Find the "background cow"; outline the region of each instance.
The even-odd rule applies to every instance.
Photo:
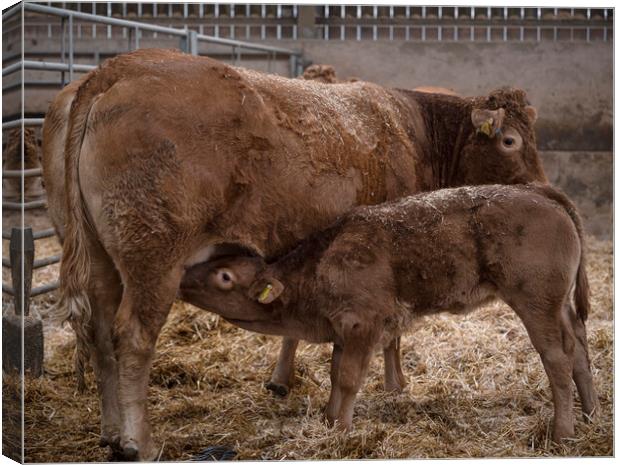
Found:
[[[23,146],[22,145],[21,128],[15,128],[8,131],[6,138],[6,143],[3,149],[3,168],[6,170],[25,170],[39,168],[41,167],[41,150],[40,143],[33,128],[25,127],[23,133]],[[24,197],[25,201],[35,200],[41,198],[43,194],[43,189],[40,177],[24,177]],[[7,200],[18,202],[21,198],[21,178],[8,178],[3,180],[3,197]],[[23,166],[22,163],[22,147],[23,147]]]
[[[102,403],[102,445],[110,445],[128,459],[150,459],[156,455],[146,408],[147,384],[156,340],[178,290],[185,267],[217,255],[223,244],[233,244],[267,258],[283,252],[301,239],[322,228],[355,205],[379,203],[416,192],[466,184],[519,183],[546,179],[536,150],[533,126],[536,114],[522,91],[510,89],[496,90],[486,97],[468,98],[391,89],[364,82],[336,86],[269,75],[225,65],[211,59],[187,55],[169,50],[145,49],[112,58],[75,85],[69,86],[52,102],[44,126],[44,175],[54,224],[65,226],[60,281],[59,317],[70,320],[82,347],[89,346]],[[61,161],[66,138],[65,165]]]

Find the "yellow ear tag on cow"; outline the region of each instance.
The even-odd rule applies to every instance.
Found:
[[[267,284],[263,290],[261,292],[258,298],[258,301],[262,303],[267,299],[270,294],[273,287],[271,284]]]
[[[494,118],[490,118],[485,121],[482,124],[478,130],[480,132],[481,132],[490,138],[492,133],[493,119]]]

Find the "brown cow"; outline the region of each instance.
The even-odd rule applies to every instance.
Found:
[[[267,388],[280,396],[286,396],[294,382],[294,365],[295,355],[298,345],[298,341],[284,338],[277,364],[270,380],[266,385]],[[402,391],[406,384],[400,361],[400,341],[398,338],[384,349],[385,371],[384,385],[386,391]],[[336,84],[346,82],[358,82],[358,78],[350,78],[344,81],[336,77],[336,72],[333,66],[324,64],[313,64],[306,68],[301,78],[329,84]],[[443,87],[429,86],[418,86],[413,89],[418,92],[459,96],[455,91]]]
[[[112,58],[65,90],[52,102],[44,126],[43,163],[51,214],[64,240],[60,279],[59,317],[68,319],[76,331],[80,347],[89,346],[102,403],[102,440],[128,458],[151,459],[157,452],[151,437],[146,398],[149,374],[155,342],[176,295],[185,267],[219,253],[222,244],[235,244],[267,258],[283,252],[305,237],[323,228],[356,205],[378,203],[420,191],[468,184],[525,182],[545,179],[536,149],[533,128],[536,113],[521,90],[496,90],[488,96],[470,99],[384,88],[370,83],[331,85],[264,74],[169,50],[145,49]]]
[[[577,386],[585,418],[590,419],[598,405],[589,364],[585,326],[589,306],[582,226],[574,207],[564,195],[548,186],[530,186],[484,186],[447,189],[417,195],[381,205],[359,207],[346,214],[331,227],[300,243],[294,250],[268,266],[261,257],[225,257],[189,268],[180,286],[183,300],[220,314],[234,324],[253,331],[334,344],[331,372],[332,389],[326,412],[329,422],[339,421],[345,428],[351,427],[354,399],[362,384],[375,346],[385,347],[403,333],[414,318],[445,311],[462,314],[497,297],[509,304],[522,320],[549,376],[555,410],[553,440],[574,436],[571,377]]]
[[[41,168],[40,155],[40,145],[33,128],[25,127],[23,133],[23,145],[22,147],[21,128],[14,128],[7,132],[6,144],[3,151],[3,170],[23,170]],[[43,196],[43,190],[40,177],[24,177],[24,200],[29,201],[38,199]],[[21,178],[8,178],[3,180],[3,199],[19,202],[22,198],[21,191]]]

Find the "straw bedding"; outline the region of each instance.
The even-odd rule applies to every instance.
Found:
[[[559,447],[550,442],[552,406],[548,382],[541,363],[516,315],[503,303],[494,303],[466,316],[441,315],[425,319],[403,339],[403,364],[409,384],[401,394],[383,392],[382,357],[375,357],[355,409],[354,430],[347,434],[337,434],[323,423],[322,409],[328,399],[330,346],[303,344],[299,348],[295,387],[287,399],[274,398],[263,386],[272,371],[279,346],[278,338],[249,333],[231,326],[216,316],[177,301],[158,342],[158,350],[151,377],[149,399],[155,438],[161,446],[161,460],[186,460],[210,445],[227,445],[237,450],[239,459],[313,459],[469,457],[609,456],[613,454],[613,358],[612,243],[590,239],[588,269],[592,291],[592,310],[587,327],[595,382],[603,411],[593,425],[583,423],[578,400],[575,404],[576,438]],[[108,451],[98,447],[99,409],[92,371],[88,373],[89,392],[76,394],[71,360],[74,342],[69,330],[46,327],[46,375],[39,379],[27,379],[25,394],[26,461],[41,462],[105,461]],[[44,319],[54,296],[36,299],[34,306]],[[37,244],[42,256],[52,254],[59,248],[52,240]],[[42,283],[54,277],[54,268],[38,272],[34,279]],[[5,376],[5,395],[11,380]]]

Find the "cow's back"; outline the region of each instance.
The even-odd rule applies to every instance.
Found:
[[[189,56],[169,51],[147,50],[114,58],[100,70],[113,85],[96,99],[90,112],[80,160],[80,174],[90,195],[86,195],[89,209],[102,209],[100,199],[114,191],[124,202],[141,190],[156,196],[169,198],[159,208],[174,208],[182,228],[197,230],[216,219],[214,240],[246,243],[266,254],[275,253],[312,232],[325,226],[354,205],[380,202],[416,191],[415,160],[403,121],[406,108],[391,94],[378,86],[366,83],[327,85],[309,81],[293,80],[232,67],[207,58]],[[157,190],[152,189],[152,179],[159,179]]]

